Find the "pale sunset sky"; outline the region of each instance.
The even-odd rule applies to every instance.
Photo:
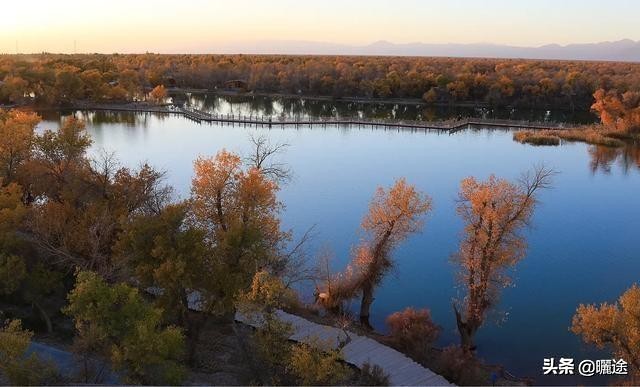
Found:
[[[524,46],[537,46],[547,44],[589,43],[625,39],[640,40],[640,0],[484,0],[375,0],[361,1],[339,0],[262,0],[108,0],[6,0],[0,9],[0,53],[23,52],[74,52],[74,45],[77,52],[115,52],[206,53],[256,41],[287,40],[325,42],[353,45],[364,45],[380,40],[398,43],[491,43]]]

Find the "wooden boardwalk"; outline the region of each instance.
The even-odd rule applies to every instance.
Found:
[[[512,129],[531,129],[535,130],[558,129],[567,129],[564,125],[559,123],[509,120],[499,119],[465,118],[456,120],[436,121],[403,120],[391,119],[377,119],[350,117],[338,118],[325,118],[319,117],[315,118],[277,117],[253,115],[216,114],[190,108],[143,105],[87,105],[78,108],[82,110],[96,110],[177,114],[199,123],[219,123],[223,124],[259,127],[283,127],[292,126],[296,127],[311,126],[343,126],[357,128],[365,128],[404,129],[447,132],[451,134],[471,127],[482,127]]]
[[[313,343],[314,339],[331,344],[333,348],[337,348],[342,343],[348,343],[342,347],[342,353],[345,361],[360,369],[367,363],[371,365],[379,365],[389,377],[390,386],[453,386],[445,378],[422,366],[403,354],[368,337],[358,335],[352,332],[348,332],[348,340],[345,331],[335,327],[318,324],[298,316],[277,309],[276,314],[280,320],[291,324],[294,333],[289,338],[294,341],[308,343]],[[203,311],[201,294],[195,291],[188,295],[188,306],[191,310]],[[236,321],[259,329],[261,325],[260,319],[253,316],[247,316],[238,312],[235,316]],[[163,289],[155,287],[145,288],[149,294],[158,295],[162,294]]]
[[[390,385],[397,386],[453,386],[445,378],[420,365],[401,353],[370,338],[349,332],[350,341],[341,349],[346,362],[360,368],[366,363],[380,366],[389,377]],[[330,343],[337,349],[340,342],[345,342],[347,337],[344,331],[338,328],[318,324],[297,316],[278,310],[276,315],[279,319],[292,325],[294,332],[290,339],[299,342],[311,343],[315,339]],[[254,319],[246,317],[240,314],[236,314],[237,321],[259,328],[260,324]]]
[[[443,377],[422,366],[398,351],[382,344],[368,337],[358,335],[352,332],[348,332],[348,340],[345,331],[335,327],[318,324],[298,316],[277,309],[276,314],[278,319],[291,324],[294,333],[289,338],[294,341],[313,344],[314,339],[331,345],[335,349],[342,343],[347,343],[342,348],[343,357],[346,362],[360,369],[367,363],[371,365],[379,365],[389,377],[390,386],[454,386]],[[235,316],[236,321],[259,329],[261,325],[260,317],[244,315],[238,311]],[[193,291],[188,296],[188,307],[192,310],[202,312],[202,298],[199,292]],[[148,293],[156,296],[163,293],[163,289],[156,287],[150,287],[145,289]]]
[[[353,118],[280,118],[226,114],[214,114],[194,109],[178,108],[174,112],[181,114],[187,118],[197,122],[213,122],[263,127],[282,126],[333,126],[402,128],[446,131],[452,133],[472,127],[491,127],[521,129],[536,129],[540,130],[551,129],[564,129],[561,124],[546,122],[539,122],[493,119],[466,118],[458,120],[438,121],[385,120],[381,119]]]

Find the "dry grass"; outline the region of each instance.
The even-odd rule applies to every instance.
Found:
[[[598,145],[610,147],[620,147],[625,145],[624,140],[631,138],[629,134],[625,133],[606,131],[600,126],[585,126],[572,129],[546,130],[529,130],[516,132],[513,136],[514,141],[535,145],[559,145],[561,141],[576,142],[582,142],[594,145]]]
[[[518,142],[538,146],[555,146],[560,145],[560,139],[558,136],[545,133],[529,131],[519,131],[513,134],[513,139]]]

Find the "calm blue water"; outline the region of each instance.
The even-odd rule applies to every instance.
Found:
[[[192,161],[199,155],[213,155],[222,148],[246,154],[250,148],[248,136],[250,132],[268,135],[272,142],[285,142],[291,145],[279,159],[287,163],[295,173],[294,180],[281,190],[280,199],[287,205],[282,221],[298,235],[316,224],[314,248],[318,251],[328,248],[334,253],[333,269],[340,270],[348,263],[350,247],[357,242],[359,224],[377,185],[389,186],[396,178],[403,177],[433,198],[434,209],[427,219],[424,232],[411,238],[396,251],[397,268],[377,292],[372,317],[375,325],[383,330],[386,315],[409,306],[430,308],[435,321],[443,327],[441,346],[458,342],[451,302],[457,295],[454,267],[448,259],[457,248],[462,224],[455,212],[455,202],[460,180],[471,175],[482,179],[492,173],[511,180],[541,161],[559,171],[554,189],[543,192],[528,235],[528,254],[514,272],[515,286],[504,290],[498,311],[478,334],[479,355],[490,363],[501,363],[515,375],[536,377],[537,382],[557,384],[594,383],[595,379],[563,377],[540,379],[543,357],[573,357],[579,360],[593,356],[568,329],[578,303],[613,301],[640,277],[640,245],[637,240],[640,227],[640,207],[637,194],[640,190],[640,173],[635,164],[626,169],[614,161],[608,173],[592,169],[589,145],[571,144],[558,147],[533,147],[512,142],[512,132],[486,130],[464,131],[453,135],[434,133],[371,129],[321,128],[255,129],[194,123],[181,117],[141,115],[109,115],[111,120],[89,116],[88,130],[94,140],[92,153],[103,149],[116,152],[123,165],[136,166],[145,161],[168,172],[168,181],[182,197],[188,195],[192,173]],[[43,127],[55,127],[58,123],[53,119],[43,123]]]

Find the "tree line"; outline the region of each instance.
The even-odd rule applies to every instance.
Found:
[[[32,316],[49,333],[61,328],[54,322],[65,316],[73,322],[73,350],[87,369],[100,368],[100,358],[121,374],[127,383],[176,384],[184,380],[188,366],[196,363],[204,329],[214,320],[232,322],[236,312],[258,315],[264,325],[255,334],[255,351],[274,373],[266,377],[270,383],[319,384],[344,383],[349,371],[341,362],[341,351],[319,345],[291,344],[288,340],[292,328],[276,319],[276,310],[299,303],[291,285],[309,277],[318,280],[317,303],[338,321],[351,321],[346,303],[351,299],[360,298],[360,326],[370,330],[369,317],[376,290],[397,261],[393,253],[402,242],[421,230],[432,205],[432,199],[401,178],[390,187],[377,189],[361,224],[361,240],[352,250],[350,264],[342,272],[309,273],[302,240],[295,240],[291,231],[283,229],[279,218],[284,206],[276,194],[289,179],[289,171],[271,157],[284,149],[263,138],[253,138],[254,151],[245,157],[223,149],[214,156],[196,158],[190,197],[178,201],[164,181],[164,173],[145,164],[135,169],[120,166],[112,153],[89,158],[87,151],[92,142],[79,119],[68,117],[57,130],[34,131],[40,117],[33,113],[18,110],[0,112],[0,301],[31,306]],[[443,351],[458,367],[442,370],[454,380],[465,381],[456,373],[474,363],[475,336],[497,304],[501,289],[511,283],[509,272],[526,254],[526,241],[522,233],[534,214],[539,192],[552,184],[553,170],[538,166],[515,182],[492,176],[483,181],[470,177],[461,181],[457,209],[464,225],[458,250],[452,258],[464,296],[452,303],[462,344]],[[631,362],[637,362],[638,346],[634,321],[638,320],[636,286],[613,305],[579,307],[572,330],[599,346],[609,345]],[[51,373],[36,358],[24,356],[30,335],[15,318],[0,328],[0,370],[16,383],[44,384]],[[439,330],[427,311],[409,308],[388,317],[392,344],[419,360],[430,350]],[[367,374],[368,385],[385,378],[374,366]],[[290,379],[272,379],[274,375],[289,375]]]
[[[513,139],[518,142],[536,145],[545,145],[556,146],[561,144],[562,140],[585,142],[594,145],[589,151],[592,159],[591,167],[593,171],[599,169],[608,170],[612,161],[622,155],[625,171],[633,163],[640,165],[637,153],[637,141],[640,134],[640,92],[630,90],[622,93],[616,90],[597,89],[593,96],[595,100],[590,109],[600,118],[600,124],[593,124],[571,129],[533,130],[522,130],[514,133]]]
[[[640,64],[632,63],[490,59],[394,57],[254,55],[224,55],[94,54],[68,55],[43,53],[30,55],[0,55],[0,102],[9,104],[30,102],[48,105],[69,104],[79,100],[104,101],[128,101],[144,99],[147,91],[157,86],[186,88],[223,89],[229,80],[241,80],[248,89],[259,92],[342,97],[387,99],[392,98],[422,100],[428,103],[465,103],[534,108],[559,108],[588,110],[593,102],[592,94],[598,89],[615,90],[621,93],[640,89]]]

